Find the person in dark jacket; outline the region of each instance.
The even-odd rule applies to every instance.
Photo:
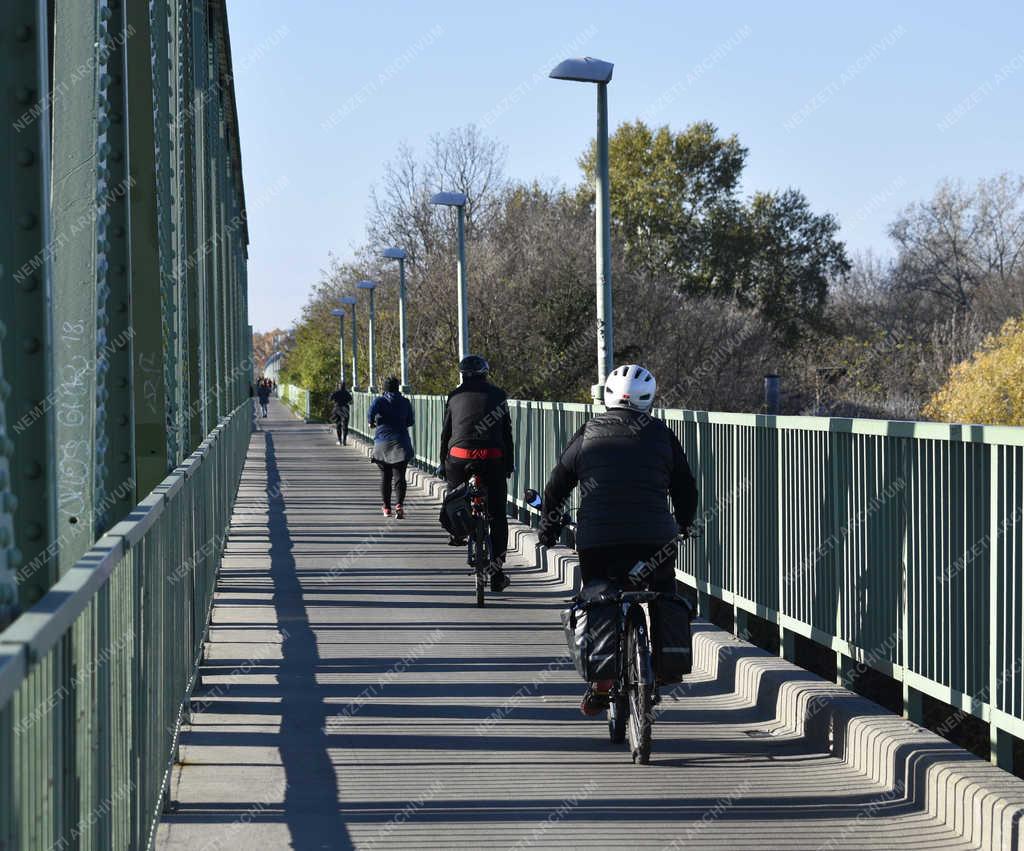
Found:
[[[269,380],[265,379],[261,379],[257,388],[257,394],[262,416],[265,419],[268,415],[268,407],[271,390]]]
[[[605,412],[592,418],[577,431],[557,461],[544,490],[539,538],[543,545],[552,546],[558,541],[564,504],[575,486],[580,484],[581,500],[577,515],[576,542],[583,585],[598,579],[610,580],[622,586],[629,571],[639,562],[647,561],[650,587],[655,591],[675,592],[676,536],[689,532],[697,509],[697,489],[684,452],[676,435],[662,421],[649,416],[657,386],[653,375],[643,367],[632,364],[614,369],[605,384]],[[595,715],[608,706],[609,681],[591,684],[580,707],[584,714]]]
[[[374,399],[368,412],[369,427],[374,428],[374,444],[371,459],[381,470],[382,511],[385,517],[392,517],[392,494],[395,498],[394,515],[397,519],[403,519],[405,515],[404,502],[406,494],[406,471],[408,464],[415,456],[408,429],[414,425],[414,414],[411,402],[400,393],[398,379],[392,376],[385,380],[385,392]]]
[[[340,379],[337,388],[331,395],[332,407],[331,419],[335,426],[338,445],[347,445],[347,436],[349,428],[350,408],[353,396],[347,389],[344,379]]]
[[[470,464],[479,471],[487,488],[493,562],[490,570],[492,591],[501,591],[511,583],[503,569],[507,550],[508,536],[506,480],[514,470],[514,448],[506,393],[488,380],[489,366],[485,358],[470,354],[459,363],[462,383],[448,395],[440,441],[441,466],[437,472],[446,479],[449,491],[466,481]],[[467,542],[453,534],[446,513],[442,508],[441,524],[449,533],[451,546],[462,546]]]

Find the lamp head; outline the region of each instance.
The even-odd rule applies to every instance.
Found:
[[[440,192],[433,195],[430,200],[430,204],[437,205],[463,207],[467,202],[467,197],[465,194],[456,192]]]
[[[339,303],[351,305],[356,304],[356,298],[352,296],[343,296],[338,299]]]
[[[382,256],[389,259],[393,259],[402,260],[406,258],[406,253],[403,249],[395,247],[391,247],[389,248],[385,248],[382,252]]]
[[[347,313],[342,309],[332,309],[331,314],[338,317],[344,317]]]
[[[596,83],[607,83],[611,81],[614,64],[590,57],[566,59],[560,63],[550,72],[549,77],[555,79]]]
[[[357,289],[371,290],[375,289],[377,285],[374,281],[365,280],[358,282]]]

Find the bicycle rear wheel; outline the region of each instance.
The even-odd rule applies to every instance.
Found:
[[[478,607],[483,607],[485,603],[485,595],[487,580],[485,569],[489,559],[486,522],[479,518],[476,522],[470,544],[471,556],[470,560],[475,572],[476,592],[476,603]]]
[[[629,705],[628,734],[634,763],[645,764],[649,762],[651,750],[652,702],[654,683],[646,625],[643,621],[642,614],[639,618],[635,615],[631,617],[627,632],[627,693]]]

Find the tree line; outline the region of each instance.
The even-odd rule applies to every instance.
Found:
[[[1004,174],[969,187],[954,181],[941,182],[932,198],[910,205],[890,225],[891,251],[884,259],[870,252],[849,256],[834,215],[817,211],[799,189],[757,191],[744,197],[739,189],[748,152],[735,135],[726,136],[710,123],[700,121],[679,132],[638,121],[621,125],[610,139],[612,239],[616,362],[644,362],[659,380],[659,405],[744,412],[761,411],[763,375],[781,375],[783,413],[957,419],[958,410],[946,382],[962,376],[976,350],[990,351],[1004,324],[1024,313],[1024,178]],[[377,281],[378,376],[398,372],[397,265],[379,256],[387,245],[406,249],[411,384],[418,393],[445,393],[456,383],[457,337],[454,210],[430,205],[430,195],[442,189],[465,193],[471,349],[490,360],[496,379],[516,398],[585,401],[595,373],[593,145],[581,153],[579,185],[514,181],[505,176],[503,148],[472,125],[433,138],[423,154],[402,145],[370,195],[365,243],[346,260],[331,255],[297,325],[283,376],[325,397],[338,380],[338,322],[329,311],[365,277]],[[360,384],[368,383],[365,294],[359,296]]]

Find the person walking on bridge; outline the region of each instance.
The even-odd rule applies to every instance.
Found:
[[[490,367],[482,356],[469,355],[458,364],[462,382],[447,398],[440,444],[441,465],[437,473],[445,479],[450,490],[466,481],[471,463],[481,473],[487,492],[493,560],[490,587],[495,591],[502,591],[511,583],[503,568],[506,557],[508,536],[506,480],[514,471],[514,447],[506,393],[488,380]],[[465,546],[466,541],[453,533],[445,509],[441,509],[441,524],[449,533],[451,546]]]
[[[565,502],[578,483],[585,482],[577,515],[576,540],[582,584],[604,579],[622,586],[629,571],[640,561],[646,561],[654,567],[650,588],[660,592],[675,592],[676,538],[681,533],[688,533],[696,513],[698,495],[696,485],[678,437],[663,421],[650,417],[656,390],[655,377],[642,366],[632,364],[615,368],[608,377],[604,389],[605,412],[593,417],[575,433],[553,469],[543,495],[538,536],[542,544],[551,548],[558,541]],[[590,717],[608,707],[610,681],[591,683],[581,703],[581,711]],[[669,511],[668,496],[675,511]]]
[[[331,419],[335,426],[338,445],[347,445],[347,436],[349,428],[350,408],[353,398],[351,393],[347,390],[344,379],[340,379],[337,388],[331,395],[332,407]]]
[[[268,407],[271,390],[269,380],[265,378],[259,380],[257,392],[262,418],[268,417]]]
[[[405,515],[404,503],[407,489],[406,474],[408,464],[415,456],[408,429],[414,425],[414,414],[411,402],[400,393],[400,382],[395,376],[386,378],[384,393],[374,399],[368,412],[369,427],[374,429],[374,445],[371,459],[381,470],[382,513],[386,517],[392,517],[392,510],[397,519],[403,519]],[[396,500],[392,509],[392,495]]]

